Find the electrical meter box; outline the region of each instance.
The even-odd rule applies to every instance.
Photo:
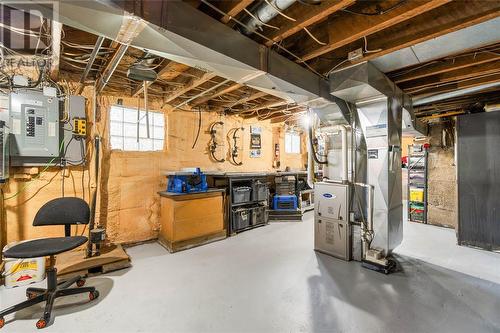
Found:
[[[10,153],[13,158],[18,157],[38,157],[53,158],[59,156],[60,136],[60,129],[59,122],[60,116],[58,99],[50,96],[45,96],[42,92],[23,90],[10,93],[10,129],[11,133],[10,144]]]

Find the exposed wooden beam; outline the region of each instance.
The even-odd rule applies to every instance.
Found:
[[[220,21],[226,24],[230,21],[231,17],[235,17],[236,16],[254,1],[255,0],[226,0],[224,1],[220,1],[221,5],[219,9],[227,14],[223,17],[222,17]]]
[[[380,51],[369,53],[365,53],[363,57],[344,65],[346,66],[356,63],[373,59],[414,45],[458,30],[463,29],[500,16],[500,2],[496,1],[488,1],[475,0],[471,1],[458,1],[447,4],[434,10],[418,16],[412,19],[370,36],[368,43],[370,49],[376,50],[380,49]],[[328,58],[339,59],[346,59],[349,51],[356,48],[363,46],[363,41],[361,40],[354,43],[347,45],[328,54]],[[332,68],[336,63],[326,62],[314,66],[318,71],[325,72]]]
[[[439,74],[397,84],[401,89],[407,92],[421,91],[423,89],[436,87],[448,82],[459,81],[466,79],[497,73],[500,73],[500,60],[498,60],[493,62],[485,63],[468,67],[446,72]]]
[[[51,39],[52,49],[50,69],[50,76],[52,80],[56,81],[58,80],[59,70],[60,59],[61,41],[62,27],[62,23],[57,22],[55,21],[51,21],[51,35],[52,41]]]
[[[500,82],[500,74],[494,74],[478,78],[465,79],[459,82],[444,83],[444,84],[432,87],[431,87],[424,92],[410,93],[410,95],[415,96],[423,97],[462,89],[484,85],[486,84]]]
[[[419,117],[419,119],[424,120],[438,119],[440,118],[454,116],[460,115],[466,113],[463,111],[450,111],[452,112],[447,112],[435,114],[430,116],[423,117]]]
[[[250,101],[263,97],[267,95],[267,93],[259,91],[255,93],[241,99],[235,102],[234,102],[224,105],[224,107],[228,108],[232,108],[238,105],[244,104]]]
[[[278,42],[300,31],[305,27],[308,27],[324,19],[330,15],[344,8],[349,6],[355,2],[355,0],[332,0],[328,1],[324,1],[319,5],[307,9],[302,6],[293,6],[285,13],[289,16],[296,19],[295,23],[279,15],[271,22],[280,28],[278,31],[273,30],[272,33],[266,34],[272,41],[268,41],[264,44],[267,46],[271,46],[274,42]]]
[[[369,16],[356,15],[345,13],[331,22],[331,24],[328,22],[315,28],[314,31],[326,29],[328,36],[328,44],[323,46],[318,47],[317,43],[311,41],[312,48],[304,46],[305,50],[300,57],[306,61],[320,56],[364,37],[395,25],[432,10],[449,2],[452,0],[419,0],[417,1],[409,1],[395,9],[381,15]]]
[[[497,55],[493,53],[479,52],[463,56],[449,57],[445,59],[441,59],[424,64],[420,64],[394,72],[388,74],[388,77],[392,79],[396,83],[401,83],[448,72],[466,68],[468,67],[490,62],[500,60],[500,54]]]
[[[276,107],[282,106],[284,105],[291,104],[293,104],[288,101],[284,100],[270,100],[272,101],[265,102],[255,107],[245,110],[244,109],[241,113],[243,114],[247,114],[254,113],[260,110]]]
[[[199,77],[191,79],[190,81],[183,86],[173,90],[169,92],[167,96],[165,97],[163,107],[175,99],[183,95],[189,91],[216,77],[216,74],[212,72],[206,72]]]
[[[239,83],[234,82],[229,85],[225,87],[222,87],[213,92],[211,95],[205,96],[198,99],[196,99],[191,103],[190,104],[191,106],[195,106],[206,103],[210,100],[223,95],[231,92],[243,87],[243,84],[239,84]]]
[[[277,114],[272,116],[273,117],[267,118],[271,120],[271,123],[280,123],[291,119],[295,119],[301,116],[301,113],[305,112],[304,110],[300,109],[301,110],[296,110],[290,114],[280,114],[282,115]]]

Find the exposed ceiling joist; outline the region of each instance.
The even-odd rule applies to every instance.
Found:
[[[260,91],[259,91],[246,97],[242,98],[237,101],[224,105],[227,108],[232,108],[238,105],[244,104],[250,101],[263,97],[267,95],[268,94]]]
[[[216,77],[216,74],[212,72],[205,72],[204,74],[197,78],[195,78],[191,79],[188,83],[183,86],[173,90],[165,97],[163,107],[175,99],[183,95],[189,91]]]
[[[365,53],[363,57],[347,64],[345,66],[356,63],[373,59],[414,45],[431,39],[463,29],[500,16],[500,2],[494,1],[485,1],[476,0],[472,1],[458,1],[450,3],[385,30],[371,36],[368,43],[370,49],[378,50],[375,52]],[[347,55],[349,51],[358,47],[363,47],[363,41],[358,41],[357,43],[351,44],[336,50],[328,55],[330,58],[341,59],[346,59]],[[332,64],[331,61],[318,65],[320,71],[327,71],[332,68]]]
[[[456,69],[456,70],[446,72],[398,84],[399,87],[405,91],[411,93],[415,91],[420,91],[426,88],[432,88],[448,82],[461,81],[465,79],[498,73],[500,73],[500,60],[497,61],[485,63],[468,67]]]
[[[452,0],[426,0],[424,1],[409,1],[395,9],[381,15],[369,16],[354,15],[346,13],[335,19],[330,25],[328,21],[316,27],[313,31],[325,30],[328,35],[328,45],[317,47],[318,44],[313,42],[307,44],[312,46],[304,46],[305,51],[303,51],[301,58],[306,61],[320,56],[367,36],[432,10],[449,2]]]
[[[265,43],[266,46],[271,46],[273,43],[278,42],[294,34],[306,27],[306,28],[324,19],[330,15],[356,2],[353,0],[331,0],[329,1],[323,1],[320,5],[314,6],[307,10],[302,6],[298,6],[292,7],[286,12],[288,16],[296,18],[296,21],[291,21],[286,19],[281,16],[276,17],[273,21],[273,24],[281,28],[267,35],[267,37],[272,40]]]
[[[222,11],[228,15],[223,16],[220,21],[226,24],[231,20],[231,17],[235,17],[236,16],[253,2],[255,0],[227,0],[225,1],[220,1],[221,5],[220,7],[221,11]]]
[[[483,77],[467,79],[457,82],[445,83],[441,85],[438,85],[427,90],[427,93],[422,94],[418,94],[414,93],[413,95],[424,96],[436,95],[439,94],[473,87],[477,87],[490,84],[495,84],[500,82],[500,74],[494,74],[492,75],[488,75]]]
[[[277,107],[285,105],[290,104],[290,102],[285,100],[272,100],[267,102],[261,103],[257,106],[241,112],[243,114],[247,114],[254,113],[260,110]]]
[[[210,100],[223,95],[231,92],[243,87],[243,84],[235,83],[233,83],[228,86],[219,88],[214,92],[211,95],[202,97],[198,99],[195,99],[191,104],[191,106],[195,106],[206,103]]]
[[[472,52],[468,55],[462,56],[451,57],[430,62],[425,64],[421,64],[395,72],[387,74],[396,83],[402,83],[427,77],[473,66],[494,61],[500,60],[500,53],[497,55],[493,53],[480,51],[478,52]]]

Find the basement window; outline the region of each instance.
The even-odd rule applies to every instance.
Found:
[[[149,111],[149,139],[147,133],[146,110],[139,110],[139,115],[137,109],[127,108],[120,106],[112,106],[110,113],[110,137],[111,149],[115,150],[132,151],[162,151],[164,146],[165,126],[165,118],[164,113],[160,112]],[[139,129],[137,125],[139,122]]]
[[[300,154],[301,152],[301,141],[300,134],[295,132],[286,132],[285,135],[285,153]]]

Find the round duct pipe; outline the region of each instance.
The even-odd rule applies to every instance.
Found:
[[[262,25],[268,22],[279,14],[278,11],[282,12],[296,2],[296,0],[269,0],[264,2],[254,10],[251,13],[243,22],[249,29],[245,29],[244,34],[251,34],[257,29],[261,28]]]

